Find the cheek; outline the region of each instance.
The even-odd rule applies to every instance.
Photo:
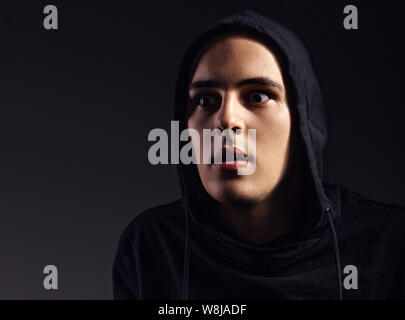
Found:
[[[282,145],[286,143],[288,141],[290,134],[291,125],[289,117],[285,117],[276,119],[273,119],[273,121],[269,121],[269,126],[267,132],[268,137],[269,135],[269,139],[273,139],[274,143]]]
[[[190,117],[188,120],[187,124],[189,129],[195,129],[199,134],[200,140],[200,144],[202,147],[203,131],[205,129],[210,129],[211,127],[211,119],[203,116],[203,114],[197,111],[195,111]]]
[[[204,125],[201,120],[202,119],[197,116],[195,116],[195,112],[188,120],[187,125],[189,129],[193,129],[197,131],[198,135],[197,137],[192,136],[191,140],[192,146],[194,150],[194,153],[198,158],[199,163],[203,163],[203,158],[204,152],[208,151],[207,150],[203,150],[204,147],[203,142],[203,133]],[[200,172],[200,165],[201,164],[197,164],[198,169]]]
[[[275,141],[283,141],[287,140],[290,134],[291,124],[291,115],[287,106],[283,105],[273,109],[272,110],[261,115],[261,119],[262,127],[268,136],[273,137]]]
[[[257,128],[257,147],[258,161],[262,160],[267,162],[266,159],[272,159],[273,164],[275,162],[279,163],[284,161],[289,145],[291,126],[291,120],[289,112],[281,112],[276,114],[270,114],[266,117],[261,117],[261,124],[259,128]]]
[[[207,122],[198,110],[194,110],[194,111],[190,116],[187,123],[188,127],[188,128],[192,128],[198,131],[198,132],[202,131],[203,128],[206,128]]]

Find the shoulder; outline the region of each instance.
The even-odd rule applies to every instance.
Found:
[[[184,217],[184,209],[181,198],[169,203],[158,205],[147,209],[141,212],[129,222],[122,232],[121,237],[132,239],[141,237],[143,235],[155,233],[161,233],[169,230],[174,231],[182,229],[185,222]]]
[[[405,207],[401,205],[377,200],[360,192],[355,191],[346,187],[341,187],[341,212],[343,220],[353,222],[357,222],[356,225],[362,226],[362,229],[366,228],[370,228],[380,232],[384,231],[389,232],[393,232],[399,234],[405,234],[403,231],[405,227]]]
[[[359,192],[345,187],[341,187],[342,191],[342,197],[343,203],[346,207],[348,209],[363,211],[367,211],[371,215],[375,214],[379,215],[393,217],[391,218],[397,217],[400,219],[405,217],[405,207],[399,204],[386,202],[378,200]]]

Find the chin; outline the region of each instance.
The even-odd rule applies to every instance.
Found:
[[[208,193],[216,200],[222,204],[232,206],[250,206],[256,204],[262,200],[264,196],[253,187],[242,183],[220,183],[216,183]]]

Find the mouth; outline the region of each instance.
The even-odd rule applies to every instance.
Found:
[[[246,153],[235,147],[224,147],[217,151],[214,155],[212,162],[213,167],[224,170],[233,171],[237,170],[238,168],[242,168],[248,166],[248,162]],[[231,159],[227,159],[227,154],[232,155]]]
[[[223,162],[219,164],[213,164],[214,167],[219,169],[231,171],[235,171],[239,168],[242,168],[247,167],[248,163],[247,161],[233,161],[231,162]]]

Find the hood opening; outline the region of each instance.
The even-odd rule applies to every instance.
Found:
[[[326,137],[326,128],[323,111],[323,103],[315,77],[310,71],[312,70],[309,61],[305,61],[306,53],[298,39],[283,27],[270,20],[260,21],[267,19],[252,11],[246,10],[238,15],[227,17],[202,33],[188,48],[181,63],[177,79],[174,118],[180,122],[180,130],[187,129],[187,89],[199,60],[209,47],[209,45],[219,37],[232,33],[243,34],[255,38],[266,44],[276,57],[281,69],[286,88],[293,121],[292,128],[292,134],[297,141],[297,145],[301,147],[299,152],[303,152],[301,159],[306,159],[303,167],[305,180],[303,183],[308,183],[308,194],[316,203],[313,207],[319,214],[322,208],[331,206],[322,187],[322,153]],[[208,226],[213,223],[221,223],[214,214],[210,214],[216,207],[216,201],[207,193],[200,180],[195,164],[186,165],[178,164],[178,172],[182,188],[183,203],[200,222]],[[307,84],[316,95],[318,123],[313,125],[316,131],[315,135],[320,141],[313,141],[312,126],[308,127],[310,119],[306,119],[310,111],[308,105],[312,97],[307,97],[302,76],[312,82]],[[297,48],[303,51],[299,62],[297,56]],[[301,68],[308,74],[301,75],[296,72]],[[199,216],[200,210],[205,212]],[[187,142],[181,142],[181,147]]]
[[[240,13],[224,18],[200,34],[187,49],[180,63],[175,90],[174,112],[173,119],[179,121],[181,131],[187,128],[187,90],[189,82],[199,60],[208,44],[216,38],[227,33],[244,33],[258,38],[270,48],[278,60],[283,76],[287,92],[293,120],[293,128],[292,133],[296,135],[297,141],[301,148],[304,161],[301,182],[307,184],[307,194],[313,209],[319,214],[319,222],[310,230],[303,234],[288,234],[279,237],[267,244],[259,246],[251,245],[237,240],[227,232],[217,211],[217,203],[208,193],[203,186],[195,164],[186,165],[178,164],[177,168],[186,216],[186,241],[184,267],[183,298],[188,298],[189,263],[191,240],[190,219],[214,239],[221,242],[230,252],[237,250],[246,250],[247,255],[253,252],[261,256],[265,253],[271,254],[278,259],[288,257],[288,253],[277,251],[276,247],[288,243],[301,241],[300,250],[304,250],[314,245],[313,239],[317,238],[329,228],[333,237],[333,249],[335,253],[338,278],[339,297],[342,297],[339,252],[338,244],[333,222],[339,220],[340,208],[327,195],[322,181],[323,173],[323,152],[327,137],[326,117],[321,92],[305,47],[290,31],[271,19],[250,10],[245,10]],[[297,247],[295,243],[291,254],[296,254]],[[184,146],[187,142],[180,142],[180,148]]]

